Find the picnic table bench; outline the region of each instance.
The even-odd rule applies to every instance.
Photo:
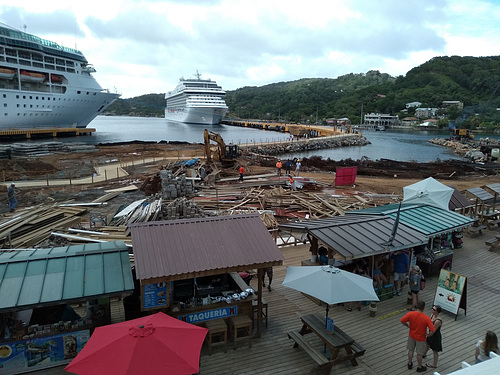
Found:
[[[291,331],[287,332],[289,338],[295,340],[294,348],[299,346],[306,351],[306,353],[320,365],[327,365],[331,366],[349,360],[354,367],[358,364],[356,358],[365,354],[365,349],[337,326],[334,327],[333,331],[326,328],[325,320],[315,314],[310,314],[300,317],[303,325],[300,331]],[[313,333],[330,349],[331,353],[329,359],[326,353],[321,352],[303,337],[309,333]],[[345,349],[346,355],[339,357],[340,349]]]
[[[482,223],[484,227],[485,225],[488,229],[492,229],[495,225],[500,226],[500,219],[499,215],[500,213],[497,211],[490,211],[490,212],[482,214]]]
[[[496,236],[489,239],[485,241],[486,246],[490,246],[489,251],[492,251],[500,245],[500,234],[497,234]]]

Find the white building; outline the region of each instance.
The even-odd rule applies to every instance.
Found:
[[[406,103],[406,106],[405,104],[406,109],[412,108],[413,107],[417,108],[421,106],[423,104],[420,102],[416,101],[414,102]]]
[[[365,114],[364,119],[364,123],[365,125],[374,126],[395,126],[399,125],[399,118],[398,116],[394,116],[387,114],[378,114],[372,113],[370,114]]]

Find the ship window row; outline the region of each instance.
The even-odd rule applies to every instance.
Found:
[[[57,59],[51,58],[45,58],[45,64],[43,64],[44,60],[41,56],[38,58],[32,58],[31,61],[29,56],[19,55],[19,59],[15,58],[17,55],[6,52],[6,57],[0,55],[0,61],[5,61],[9,63],[42,68],[44,67],[51,70],[66,71],[74,73],[75,71],[75,63],[72,61],[65,61]]]
[[[43,62],[44,61],[47,63],[55,64],[63,66],[67,66],[74,67],[75,63],[74,61],[56,58],[49,56],[45,56],[41,54],[33,52],[24,51],[12,49],[5,49],[5,52],[2,47],[0,53],[4,53],[9,56],[15,57],[19,57],[19,59],[31,60]]]
[[[32,99],[38,100],[40,99],[43,100],[47,99],[46,100],[50,101],[51,99],[50,97],[39,96],[27,95],[22,95],[22,99],[27,99],[34,100]],[[21,97],[21,95],[17,94],[16,95],[16,99],[20,99]],[[7,98],[7,94],[3,94],[3,98]],[[66,98],[57,98],[60,100],[66,100]],[[95,92],[91,95],[95,96],[98,94]],[[82,93],[81,91],[77,91],[77,94],[81,94]],[[90,95],[90,92],[86,92],[86,95]],[[54,96],[52,99],[53,100],[55,101],[56,99]],[[72,99],[75,100],[77,99]]]
[[[49,116],[53,117],[60,116],[64,116],[64,114],[58,113],[27,113],[25,112],[21,114],[19,111],[17,114],[17,117],[26,116]],[[10,115],[6,112],[3,113],[4,117],[8,117]]]

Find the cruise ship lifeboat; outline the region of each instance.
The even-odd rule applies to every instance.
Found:
[[[46,78],[45,74],[41,73],[32,72],[26,71],[21,70],[20,75],[21,80],[24,81],[31,82],[35,82],[39,83],[44,81]]]
[[[63,77],[59,75],[51,74],[51,79],[52,83],[62,83],[63,81]]]
[[[0,79],[5,79],[10,80],[14,77],[15,73],[15,72],[13,69],[5,68],[0,67]]]

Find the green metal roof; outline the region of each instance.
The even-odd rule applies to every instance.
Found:
[[[473,219],[455,212],[429,205],[421,204],[402,203],[401,208],[399,221],[407,226],[412,228],[420,232],[429,237],[433,237],[455,230],[462,229],[473,224]],[[396,219],[399,203],[391,204],[348,212],[345,214],[363,214],[384,215]]]
[[[119,295],[133,290],[134,286],[129,257],[128,248],[123,241],[116,241],[46,249],[31,249],[6,252],[0,254],[0,311],[11,310],[19,310],[47,304],[58,304],[86,300],[103,296]]]

